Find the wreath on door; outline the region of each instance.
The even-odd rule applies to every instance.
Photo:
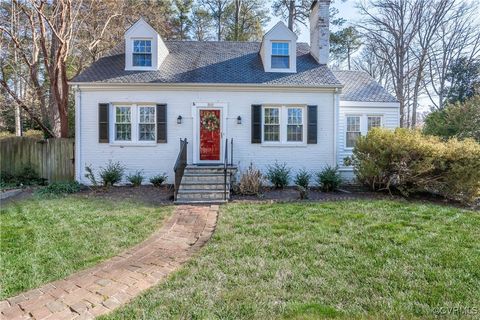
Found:
[[[219,120],[215,114],[216,113],[210,112],[209,112],[205,114],[202,119],[202,129],[206,130],[210,132],[216,131],[219,127]]]

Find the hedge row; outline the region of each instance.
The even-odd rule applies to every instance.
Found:
[[[358,139],[351,159],[358,181],[375,190],[398,190],[405,196],[415,192],[428,192],[442,195],[447,198],[468,202],[474,202],[480,200],[480,144],[471,139],[462,140],[452,139],[444,141],[436,137],[423,135],[419,132],[405,129],[397,129],[393,131],[379,128],[371,131],[365,136]]]

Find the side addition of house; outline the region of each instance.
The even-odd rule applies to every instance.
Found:
[[[297,42],[297,37],[281,21],[265,34],[261,42],[223,42],[165,41],[145,20],[140,19],[126,31],[123,42],[71,81],[76,93],[76,180],[86,184],[85,169],[87,165],[97,169],[106,165],[110,160],[120,162],[130,173],[141,169],[147,177],[166,172],[170,184],[176,182],[174,168],[186,156],[186,166],[182,184],[192,183],[181,188],[178,199],[201,201],[203,194],[195,189],[195,180],[211,168],[212,183],[219,182],[218,195],[210,199],[225,200],[221,175],[225,164],[242,171],[252,163],[261,170],[278,161],[298,170],[304,168],[312,172],[319,171],[327,165],[338,166],[345,177],[353,178],[352,169],[343,165],[343,158],[351,153],[357,137],[378,126],[394,128],[399,124],[399,106],[396,100],[366,74],[358,71],[331,71],[327,65],[329,49],[329,0],[313,1],[310,17],[310,45]]]

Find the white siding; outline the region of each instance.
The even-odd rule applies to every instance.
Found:
[[[316,172],[326,165],[335,165],[334,136],[334,94],[325,92],[277,92],[239,91],[219,92],[199,90],[178,91],[159,88],[155,90],[126,88],[113,90],[85,89],[77,95],[76,140],[76,179],[83,183],[88,183],[84,176],[85,165],[91,165],[98,173],[98,168],[106,165],[109,160],[121,162],[127,169],[127,173],[142,169],[147,177],[165,172],[169,177],[169,183],[173,181],[173,168],[179,149],[179,139],[185,137],[189,140],[188,154],[189,162],[192,163],[193,141],[193,127],[192,106],[193,102],[225,103],[227,107],[227,114],[225,138],[234,138],[234,162],[244,170],[251,162],[262,171],[276,160],[286,163],[295,170],[303,168]],[[98,142],[98,103],[167,103],[168,143],[149,146],[128,146],[120,147]],[[318,143],[299,146],[266,146],[258,144],[251,144],[251,104],[293,104],[318,105]],[[180,114],[183,118],[183,124],[177,124],[176,120]],[[242,117],[242,124],[237,124],[237,116]]]
[[[338,122],[337,157],[338,165],[347,172],[349,168],[343,168],[343,159],[352,154],[352,150],[346,147],[346,117],[349,115],[358,115],[362,117],[361,122],[362,130],[362,134],[367,133],[366,124],[366,117],[370,115],[378,115],[382,116],[382,127],[393,129],[399,127],[399,111],[398,104],[394,103],[386,103],[383,105],[379,103],[371,103],[371,105],[355,103],[357,102],[350,103],[346,101],[340,102]],[[346,173],[345,177],[350,177],[351,175]]]

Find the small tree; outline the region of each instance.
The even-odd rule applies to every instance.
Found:
[[[445,139],[455,137],[461,139],[472,138],[479,142],[480,142],[480,95],[477,95],[463,103],[450,104],[445,108],[441,110],[436,110],[427,115],[423,131],[425,134],[439,136]]]

